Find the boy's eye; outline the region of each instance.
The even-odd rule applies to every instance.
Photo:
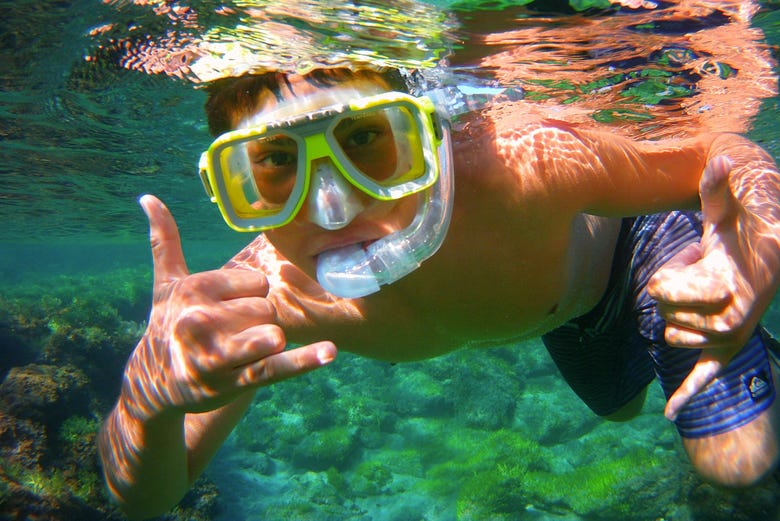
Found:
[[[298,149],[295,141],[284,135],[279,135],[254,141],[247,144],[247,151],[256,183],[284,183],[296,173],[298,158]]]
[[[376,139],[380,132],[376,130],[364,129],[352,133],[348,136],[343,145],[347,147],[364,146],[371,144]]]
[[[280,151],[275,151],[259,156],[255,156],[252,163],[264,168],[276,168],[289,166],[295,163],[297,159],[296,155],[288,152]]]
[[[342,119],[336,126],[333,131],[334,136],[341,146],[346,151],[353,148],[354,153],[358,153],[357,149],[364,147],[372,147],[378,144],[384,136],[392,134],[388,119],[381,113],[362,117]]]

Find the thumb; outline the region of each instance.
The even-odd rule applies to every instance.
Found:
[[[154,270],[154,287],[157,288],[161,284],[177,278],[184,277],[189,273],[183,253],[178,229],[174,219],[167,207],[157,197],[147,194],[138,199],[140,204],[148,218],[150,229],[150,239]]]
[[[736,215],[738,211],[738,202],[731,192],[728,180],[732,165],[731,161],[725,156],[717,156],[708,162],[701,177],[699,187],[702,209],[703,222],[716,225]]]
[[[664,413],[667,419],[674,421],[677,417],[682,409],[689,403],[694,396],[711,382],[728,362],[730,358],[729,353],[716,353],[714,349],[703,350],[697,362],[689,374],[678,388],[672,395],[667,402]]]

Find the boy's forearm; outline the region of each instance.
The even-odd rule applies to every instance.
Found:
[[[254,395],[254,391],[247,391],[233,402],[216,410],[197,414],[166,413],[151,419],[139,419],[131,412],[133,408],[127,405],[127,397],[123,395],[101,429],[98,442],[106,480],[109,489],[128,517],[141,519],[161,514],[169,510],[181,499],[206,466],[248,407]]]
[[[184,429],[184,415],[175,411],[144,420],[134,417],[125,397],[121,397],[102,427],[98,440],[99,451],[108,488],[129,518],[143,519],[164,513],[176,504],[186,492],[189,485],[186,447]]]
[[[207,465],[251,404],[255,394],[253,388],[242,394],[232,402],[216,410],[195,414],[187,414],[185,421],[185,428],[186,444],[189,448],[188,455],[188,470],[190,483],[194,482]]]

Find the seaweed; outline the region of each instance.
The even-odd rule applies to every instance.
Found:
[[[145,327],[142,317],[148,310],[151,282],[148,269],[116,269],[102,274],[42,276],[5,288],[0,298],[0,339],[3,351],[0,363],[0,518],[24,519],[117,521],[124,518],[108,498],[99,470],[95,440],[101,420],[109,411],[118,393],[123,366]],[[206,520],[216,512],[216,489],[205,480],[192,489],[201,493],[188,497],[166,518],[172,520]]]

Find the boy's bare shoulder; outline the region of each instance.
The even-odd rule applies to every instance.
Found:
[[[472,170],[475,183],[487,183],[492,186],[501,186],[504,194],[533,208],[535,203],[556,204],[559,209],[566,208],[571,215],[584,210],[586,203],[584,196],[588,187],[590,173],[601,164],[597,149],[591,146],[593,130],[561,120],[523,113],[513,117],[503,117],[484,128],[489,132],[492,144],[482,139],[474,139],[474,129],[469,137],[472,145],[465,148],[464,153],[479,156],[479,160],[463,161],[480,167]]]

